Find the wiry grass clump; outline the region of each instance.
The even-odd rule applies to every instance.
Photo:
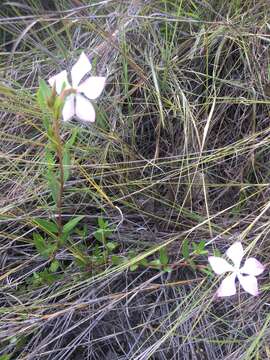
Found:
[[[0,11],[1,58],[0,62],[1,134],[1,197],[1,240],[0,359],[161,359],[270,359],[269,335],[269,230],[270,134],[269,1],[206,1],[158,0],[111,1],[63,0],[59,1],[25,0],[18,2],[5,2]],[[42,232],[35,219],[52,219],[55,213],[46,178],[47,167],[45,157],[47,139],[36,97],[39,77],[46,80],[60,70],[74,64],[82,50],[88,54],[97,75],[108,76],[106,89],[97,105],[97,121],[90,126],[73,121],[61,127],[64,142],[76,128],[78,132],[72,151],[71,177],[66,184],[62,211],[65,222],[75,215],[84,215],[79,231],[54,255],[61,265],[54,273],[48,270],[50,261],[39,254],[33,242],[33,232]],[[236,240],[240,240],[267,267],[260,279],[261,294],[255,299],[239,289],[238,296],[216,300],[214,296],[219,280],[208,272],[206,253],[185,254],[187,246],[205,241],[209,254],[218,249],[221,253]],[[84,266],[83,261],[99,246],[93,235],[98,227],[98,216],[106,219],[113,231],[109,238],[119,246],[104,263]],[[161,267],[149,262],[157,259],[162,248],[167,249],[171,272],[162,271]],[[127,260],[114,264],[112,258]]]

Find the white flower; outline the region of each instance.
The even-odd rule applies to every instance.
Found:
[[[247,259],[242,267],[240,268],[241,261],[243,257],[244,253],[242,245],[240,242],[235,242],[226,252],[226,254],[231,261],[233,262],[234,266],[230,265],[227,261],[220,257],[210,256],[208,260],[213,270],[216,274],[220,275],[226,272],[232,272],[222,281],[217,293],[217,297],[230,296],[236,294],[236,288],[235,281],[237,277],[239,281],[244,290],[254,296],[258,295],[258,286],[256,276],[260,275],[264,271],[264,267],[259,261],[252,257]]]
[[[60,94],[64,86],[64,90],[73,89],[74,92],[66,97],[62,112],[63,120],[67,121],[75,116],[83,121],[91,122],[95,122],[95,111],[93,106],[90,101],[95,99],[100,95],[104,88],[106,78],[94,76],[88,78],[80,84],[82,78],[92,69],[91,63],[83,51],[78,60],[71,69],[71,73],[72,87],[69,83],[66,70],[61,71],[60,73],[50,78],[48,81],[51,86],[55,85],[57,94]]]

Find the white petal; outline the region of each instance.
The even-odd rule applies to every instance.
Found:
[[[76,88],[83,77],[87,73],[90,71],[92,67],[90,62],[88,58],[85,54],[86,53],[82,52],[78,60],[74,65],[71,70],[72,86]]]
[[[105,86],[106,77],[96,77],[92,76],[94,77],[90,77],[83,82],[78,88],[78,92],[83,93],[87,98],[91,99],[95,99],[100,96]]]
[[[52,88],[55,82],[56,88],[57,95],[58,94],[60,94],[64,84],[65,84],[65,89],[70,88],[70,87],[67,76],[67,72],[68,71],[64,70],[63,71],[50,78],[49,78],[48,82]]]
[[[256,277],[252,275],[243,276],[239,274],[238,277],[239,280],[244,290],[250,294],[255,296],[258,295],[258,286]]]
[[[95,111],[93,106],[90,101],[82,96],[83,95],[78,94],[77,96],[76,94],[76,110],[75,108],[76,115],[80,120],[88,122],[94,122],[95,120]]]
[[[239,269],[241,261],[243,257],[244,253],[242,245],[240,242],[235,242],[232,246],[231,245],[227,251],[226,250],[226,255],[231,259],[237,269],[238,267]]]
[[[234,273],[225,278],[221,283],[221,284],[218,290],[217,291],[217,295],[218,297],[231,296],[236,294],[236,287],[235,282],[236,274]]]
[[[75,96],[74,94],[70,94],[65,100],[65,101],[62,112],[63,120],[63,121],[67,121],[71,119],[74,115],[75,117]]]
[[[207,258],[214,272],[219,275],[229,271],[233,271],[234,270],[232,266],[225,260],[220,257],[211,256]]]
[[[259,261],[252,257],[246,260],[243,266],[240,270],[240,272],[245,274],[257,276],[261,274],[264,270],[265,268]]]

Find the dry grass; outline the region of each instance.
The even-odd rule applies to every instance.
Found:
[[[0,220],[0,278],[1,282],[0,307],[0,359],[134,359],[199,359],[270,359],[269,336],[269,206],[270,121],[269,116],[269,6],[268,1],[143,1],[108,1],[64,0],[53,2],[26,0],[7,4],[0,9],[0,97],[1,101],[0,158],[1,215]],[[77,141],[73,148],[72,176],[65,188],[64,219],[76,214],[86,215],[87,236],[74,235],[75,248],[65,247],[56,255],[63,265],[58,277],[50,284],[32,285],[32,273],[44,270],[49,264],[37,252],[33,244],[34,218],[52,216],[53,210],[45,177],[46,165],[44,158],[46,138],[35,96],[39,77],[45,79],[62,68],[73,64],[81,50],[85,50],[96,65],[96,74],[108,74],[107,88],[98,104],[98,116],[95,125],[87,126],[74,122],[63,125],[63,138],[68,138],[73,128],[78,128]],[[240,290],[237,296],[216,301],[213,296],[219,280],[186,265],[180,250],[185,239],[191,242],[206,241],[209,254],[216,248],[222,252],[237,239],[268,267],[260,279],[261,295],[255,299]],[[97,272],[79,269],[74,260],[74,249],[91,248],[98,217],[101,213],[111,224],[119,225],[111,237],[119,243],[118,253],[124,255],[132,249],[137,257],[128,263],[114,267],[110,264]],[[150,268],[140,268],[133,272],[128,269],[135,260],[153,256],[163,246],[168,248],[171,264],[178,264],[170,274]],[[207,256],[199,256],[195,262],[201,266],[207,265]]]

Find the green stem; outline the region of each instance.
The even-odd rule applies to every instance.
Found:
[[[57,215],[58,237],[58,245],[60,248],[61,244],[61,239],[63,231],[62,212],[62,207],[64,187],[64,177],[63,156],[63,147],[62,140],[60,134],[60,122],[59,118],[56,118],[54,122],[54,133],[56,141],[56,151],[58,159],[59,169],[60,174],[59,179],[60,186],[56,204],[57,210]]]

